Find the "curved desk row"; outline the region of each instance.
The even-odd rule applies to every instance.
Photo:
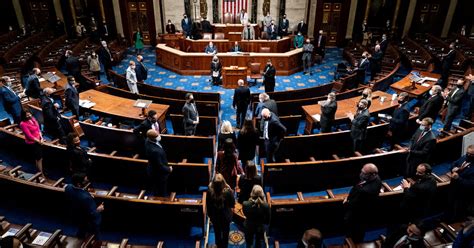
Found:
[[[260,70],[263,70],[268,59],[271,59],[274,66],[275,66],[277,75],[290,75],[301,70],[302,48],[298,49],[295,49],[285,53],[243,53],[239,54],[231,53],[219,53],[217,54],[223,66],[245,66],[250,69],[250,63],[260,63]],[[159,44],[156,48],[156,64],[179,74],[186,75],[210,75],[210,64],[213,56],[212,54],[198,53],[188,53],[169,47],[164,44]]]
[[[292,41],[290,37],[285,37],[278,40],[244,40],[238,39],[239,44],[243,52],[260,52],[262,47],[268,49],[270,53],[282,53],[290,51],[292,47]],[[218,52],[228,52],[233,47],[235,42],[231,39],[222,39],[208,40],[204,39],[198,40],[184,39],[180,39],[178,42],[181,51],[192,52],[204,52],[206,47],[212,41]],[[240,33],[238,36],[240,37]]]

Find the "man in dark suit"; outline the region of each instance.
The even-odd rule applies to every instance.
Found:
[[[382,39],[379,45],[380,45],[380,49],[383,54],[385,54],[386,50],[388,46],[388,42],[389,43],[387,39],[387,35],[385,34],[383,34],[382,37]]]
[[[440,81],[436,82],[443,88],[447,88],[449,78],[450,70],[453,64],[456,57],[455,43],[451,43],[449,46],[449,52],[443,56],[441,63],[441,76]]]
[[[73,216],[78,229],[76,236],[79,238],[85,238],[91,235],[95,235],[95,237],[100,237],[100,230],[99,232],[101,221],[101,214],[104,210],[104,203],[97,205],[92,195],[84,188],[87,183],[87,178],[85,174],[76,174],[72,176],[72,184],[68,184],[65,189],[65,196],[69,199],[70,207],[72,210],[71,216]]]
[[[391,117],[389,125],[389,130],[391,134],[390,142],[393,150],[394,145],[399,143],[404,138],[404,134],[408,123],[408,119],[410,114],[407,104],[409,96],[406,92],[401,92],[397,100],[399,105],[394,110]]]
[[[448,94],[444,94],[445,99],[445,103],[447,106],[447,112],[444,125],[443,130],[449,132],[451,129],[452,123],[454,119],[461,111],[463,98],[464,96],[464,81],[461,79],[459,79],[456,84],[456,87],[451,90]]]
[[[148,163],[147,172],[149,177],[153,192],[155,196],[167,196],[167,180],[169,175],[172,171],[172,167],[168,165],[166,154],[162,146],[159,142],[162,139],[159,133],[152,129],[149,129],[146,134],[147,138],[145,143],[145,147],[146,155],[148,159]]]
[[[302,32],[300,33],[304,36],[308,35],[307,34],[308,27],[306,23],[304,23],[304,20],[301,20],[300,23],[298,23],[296,32],[294,33]]]
[[[72,76],[78,79],[80,76],[81,67],[80,63],[78,59],[73,53],[71,50],[67,50],[66,53],[66,59],[65,63],[68,76]]]
[[[426,163],[423,163],[417,166],[415,175],[412,182],[411,182],[403,178],[401,184],[405,193],[400,204],[401,214],[399,215],[401,222],[399,223],[414,223],[419,221],[425,217],[429,213],[431,202],[437,190],[437,182],[431,173],[432,169],[430,165]]]
[[[368,51],[367,53],[366,51],[362,53],[362,57],[360,61],[356,65],[356,69],[355,69],[357,76],[357,83],[361,84],[365,84],[366,76],[366,71],[369,66]]]
[[[77,173],[83,173],[87,175],[89,174],[92,163],[92,161],[89,157],[86,150],[83,149],[80,145],[80,140],[79,136],[75,133],[70,132],[67,136],[67,150],[69,158],[70,165],[70,169],[73,175]]]
[[[332,92],[327,95],[328,96],[327,100],[322,102],[320,105],[321,105],[321,118],[320,116],[321,133],[326,133],[331,132],[333,123],[335,119],[335,114],[337,110],[337,107],[336,94]]]
[[[324,36],[324,34],[323,30],[319,30],[319,33],[317,37],[314,42],[315,42],[316,53],[320,55],[321,56],[321,60],[324,59],[325,54],[326,36]]]
[[[421,222],[416,223],[404,224],[397,229],[393,232],[388,234],[387,238],[382,244],[382,248],[425,248],[426,246],[424,242],[424,238],[426,231],[425,224]]]
[[[73,76],[68,76],[67,81],[68,79],[68,82],[65,87],[65,104],[67,108],[71,110],[72,114],[76,116],[76,119],[79,119],[80,114],[79,111],[79,94],[76,88],[76,84],[75,79]]]
[[[276,102],[272,99],[270,99],[269,95],[265,93],[260,93],[259,96],[259,102],[257,105],[255,112],[255,116],[258,116],[256,117],[261,118],[261,111],[265,108],[269,109],[272,113],[278,116],[278,110]]]
[[[201,28],[203,33],[212,33],[212,26],[210,22],[208,21],[206,17],[203,17],[201,21]]]
[[[176,29],[174,24],[170,21],[172,20],[168,20],[168,22],[166,26],[166,30],[168,34],[174,34],[176,33]]]
[[[142,82],[142,83],[147,79],[148,75],[148,70],[146,66],[144,65],[143,61],[143,57],[140,55],[137,56],[137,61],[136,65],[135,70],[137,81],[138,82]]]
[[[284,136],[286,132],[286,127],[281,123],[279,119],[275,114],[271,113],[269,109],[265,108],[262,110],[262,114],[261,129],[263,134],[265,149],[266,153],[267,163],[275,162],[275,155],[278,150],[280,143]]]
[[[158,134],[160,131],[157,112],[153,110],[149,110],[147,114],[147,118],[141,123],[138,126],[133,129],[133,133],[138,136],[143,138],[143,140],[145,140],[147,131],[151,129],[155,130]]]
[[[104,70],[108,81],[111,82],[112,80],[111,76],[109,72],[112,68],[113,57],[112,56],[110,49],[109,49],[107,44],[106,41],[102,41],[101,44],[102,45],[99,49],[98,53],[100,61],[100,63],[104,66]]]
[[[239,41],[235,41],[234,46],[232,46],[232,48],[228,51],[231,52],[242,52],[242,49],[238,42]]]
[[[0,97],[3,103],[3,104],[5,111],[11,115],[13,119],[14,123],[19,124],[21,120],[21,110],[22,112],[21,100],[19,96],[11,89],[11,80],[9,77],[5,76],[0,79]]]
[[[405,175],[407,177],[413,177],[415,174],[416,168],[419,164],[424,163],[428,163],[430,158],[431,153],[433,152],[436,145],[436,139],[435,135],[431,130],[433,122],[432,118],[426,117],[420,122],[420,126],[419,128],[412,137],[410,141],[410,145],[408,149],[407,164]]]
[[[467,111],[464,115],[464,119],[469,120],[471,120],[473,111],[474,111],[474,77],[472,74],[468,74],[470,75],[466,76],[466,81],[467,79],[469,83],[469,87],[467,91],[469,107],[468,106]]]
[[[264,70],[264,79],[263,83],[265,87],[265,92],[273,92],[275,87],[275,76],[276,72],[275,68],[272,64],[272,61],[269,59],[267,62],[267,64]]]
[[[183,18],[181,22],[181,24],[185,38],[190,37],[191,37],[192,29],[192,22],[190,18],[188,18],[186,14],[183,14]]]
[[[379,45],[376,45],[374,50],[375,50],[374,54],[370,56],[369,55],[370,65],[371,75],[370,79],[371,81],[375,79],[376,74],[380,72],[381,70],[381,66],[383,55],[383,53],[382,53]]]
[[[431,118],[432,120],[436,120],[437,117],[442,107],[444,102],[444,98],[441,94],[442,90],[441,86],[435,84],[429,92],[430,96],[429,97],[423,104],[420,108],[418,112],[419,112],[418,117],[416,122],[419,124],[421,123],[421,120],[427,117]]]
[[[289,23],[288,19],[285,17],[287,17],[286,14],[284,14],[282,20],[281,20],[279,25],[280,27],[280,36],[282,37],[288,35]]]
[[[209,43],[207,47],[206,45],[204,52],[207,54],[216,54],[218,51],[216,45],[215,47],[212,41],[210,42]]]
[[[314,229],[309,229],[305,231],[302,238],[298,241],[297,246],[297,248],[310,248],[308,247],[315,248],[323,248],[323,241],[321,232],[317,229],[312,228]]]
[[[64,145],[65,137],[65,133],[63,128],[61,124],[61,116],[58,110],[59,108],[59,104],[54,102],[54,101],[51,97],[51,95],[55,90],[51,88],[45,88],[43,91],[43,95],[41,99],[41,104],[44,122],[44,128],[46,133],[50,135],[55,139],[59,139]]]
[[[194,136],[196,131],[196,128],[199,123],[199,115],[192,93],[187,93],[185,97],[186,101],[186,102],[182,109],[183,115],[183,120],[185,135],[190,136]]]
[[[451,179],[451,192],[449,202],[453,203],[452,204],[452,211],[450,211],[452,215],[454,220],[464,219],[468,206],[472,205],[474,202],[473,198],[471,197],[474,193],[474,145],[472,144],[468,146],[468,147],[465,155],[461,156],[458,160],[453,163],[451,167],[451,173],[447,175],[449,175]]]
[[[244,81],[240,78],[238,81],[238,89],[237,87],[234,91],[233,103],[232,105],[236,110],[236,120],[237,128],[239,128],[240,129],[245,119],[248,107],[251,98],[250,91],[248,87],[244,85]]]
[[[39,78],[41,74],[41,70],[38,68],[33,68],[31,75],[28,80],[28,82],[25,93],[29,97],[37,99],[42,95],[42,90],[40,85]]]
[[[268,34],[270,39],[272,40],[276,40],[278,35],[278,27],[275,25],[273,20],[272,20],[269,27],[268,28]]]
[[[362,98],[357,105],[357,111],[355,115],[351,112],[347,114],[348,117],[351,121],[351,137],[353,141],[353,151],[357,151],[361,152],[365,151],[364,142],[366,138],[367,134],[367,127],[369,122],[370,116],[368,109],[368,101]]]
[[[377,205],[379,193],[382,186],[382,183],[378,175],[378,169],[375,164],[365,164],[361,170],[360,177],[360,182],[351,188],[349,195],[345,198],[343,202],[345,209],[344,222],[346,230],[346,236],[351,238],[357,243],[362,241],[364,237],[366,227],[376,216],[372,213]]]

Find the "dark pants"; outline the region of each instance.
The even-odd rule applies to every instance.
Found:
[[[224,248],[228,247],[229,234],[230,228],[230,221],[224,220],[226,219],[218,218],[220,219],[211,220],[214,228],[215,240],[217,247],[218,248]]]
[[[454,119],[459,113],[460,112],[460,108],[449,108],[448,106],[448,110],[445,119],[445,121],[443,129],[445,131],[450,131],[451,129],[452,123]]]
[[[219,85],[220,83],[220,77],[211,77],[212,79],[212,84],[215,85]]]
[[[353,149],[354,153],[356,151],[363,153],[361,152],[364,152],[364,140],[362,139],[353,139]]]
[[[275,81],[274,80],[270,80],[264,79],[265,92],[267,93],[268,92],[274,92],[275,85]]]
[[[168,175],[149,175],[151,189],[153,193],[154,196],[160,196],[165,197],[168,195],[167,192],[167,183]]]
[[[266,154],[267,162],[268,163],[276,162],[275,155],[278,150],[280,143],[279,141],[277,142],[269,140],[266,139],[264,144],[265,146],[265,150]]]
[[[184,127],[184,131],[186,136],[194,136],[196,131],[196,125],[194,125],[190,126],[185,124]]]
[[[360,217],[361,213],[356,213],[350,210],[348,210],[345,215],[344,218],[344,224],[346,232],[346,236],[352,238],[352,239],[355,243],[359,243],[363,241],[365,235],[366,225],[367,225],[366,221],[368,221]]]
[[[320,132],[323,133],[328,133],[332,131],[332,122],[328,121],[324,122],[324,123],[325,124],[321,123],[321,127]]]
[[[106,77],[109,82],[113,81],[112,77],[109,72],[109,70],[112,70],[112,65],[110,64],[104,64],[104,69],[106,76]]]
[[[262,241],[264,238],[264,234],[263,230],[255,230],[252,228],[250,228],[246,230],[245,235],[246,247],[249,248],[253,247],[257,248],[261,248],[262,246]],[[255,241],[255,246],[254,244]]]
[[[100,71],[91,72],[93,73],[93,76],[94,74],[99,81],[100,79]]]
[[[100,219],[98,220],[80,220],[78,224],[78,229],[76,235],[79,238],[83,239],[88,237],[91,235],[95,235],[96,238],[100,238],[100,224],[97,224],[101,222]]]
[[[468,100],[469,108],[468,106],[467,111],[464,115],[464,119],[469,120],[471,120],[473,111],[474,111],[474,95],[468,95]],[[474,86],[470,86],[470,87],[474,87]]]
[[[237,106],[236,113],[236,120],[237,128],[241,128],[242,125],[245,120],[248,107],[248,105],[244,105],[246,106]]]

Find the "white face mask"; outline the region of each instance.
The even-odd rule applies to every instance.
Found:
[[[431,96],[435,94],[434,93],[433,90],[430,90],[429,93]]]
[[[157,142],[160,142],[161,140],[161,135],[159,135],[156,139]]]

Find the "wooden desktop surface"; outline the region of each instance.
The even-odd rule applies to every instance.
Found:
[[[116,117],[134,120],[143,120],[146,118],[140,114],[142,114],[142,109],[140,108],[134,107],[135,100],[119,97],[111,95],[92,89],[80,93],[80,100],[88,100],[95,103],[91,110],[107,115],[117,116]],[[155,110],[158,115],[159,123],[162,129],[166,127],[165,118],[166,113],[169,107],[168,105],[156,104],[152,103],[146,111]]]
[[[301,70],[302,49],[301,48],[282,53],[244,53],[238,54],[225,52],[217,54],[222,65],[223,66],[237,66],[250,68],[250,63],[260,63],[260,70],[263,70],[266,64],[268,59],[271,59],[274,66],[275,66],[277,75],[291,75]],[[185,52],[169,47],[164,44],[159,44],[156,48],[156,65],[158,65],[182,75],[210,75],[210,65],[213,55],[201,52],[197,53],[189,52]]]
[[[391,101],[392,95],[382,91],[377,91],[372,94],[372,102],[369,111],[372,114],[389,110],[394,108],[399,105],[397,101]],[[335,122],[338,122],[348,120],[347,113],[352,112],[354,115],[356,112],[356,108],[357,104],[361,98],[361,96],[351,98],[347,99],[338,101],[337,102],[338,107],[335,116]],[[316,123],[312,116],[317,114],[321,115],[321,108],[320,104],[310,105],[302,106],[305,113],[306,124],[305,131],[306,134],[311,134],[313,127],[314,123]],[[381,102],[381,97],[385,97],[385,101]]]
[[[412,84],[410,79],[411,73],[408,74],[408,75],[403,78],[399,81],[391,85],[391,88],[397,92],[398,93],[404,92],[409,93],[410,97],[414,97],[416,98],[420,97],[430,90],[432,86],[437,82],[435,81],[425,81],[423,82],[429,84],[429,86],[424,86],[421,84],[416,83],[415,86],[417,88],[412,89]],[[429,77],[438,79],[440,78],[440,74],[423,71],[422,71],[415,70],[411,72],[419,72],[421,75],[421,77]]]
[[[181,39],[179,46],[182,51],[195,52],[204,52],[210,41],[212,41],[214,45],[217,49],[219,53],[228,52],[234,45],[235,41],[238,41],[241,47],[243,52],[254,52],[259,53],[261,47],[267,47],[270,49],[270,53],[284,53],[289,51],[292,47],[291,38],[287,37],[277,40],[243,40],[239,39],[235,40],[235,37],[226,36],[225,39],[219,40],[208,40],[200,39],[202,40]]]
[[[238,87],[237,83],[239,79],[243,79],[245,83],[246,82],[247,74],[247,67],[223,67],[222,69],[223,87],[225,88],[234,89]]]
[[[56,84],[50,82],[45,80],[45,81],[40,82],[40,87],[43,89],[48,87],[51,88],[55,88],[56,90],[56,92],[63,92],[67,83],[67,76],[65,75],[57,69],[55,68],[49,68],[41,71],[41,73],[42,75],[48,73],[46,72],[51,72],[55,73],[59,78],[60,76],[60,80],[57,81]]]

